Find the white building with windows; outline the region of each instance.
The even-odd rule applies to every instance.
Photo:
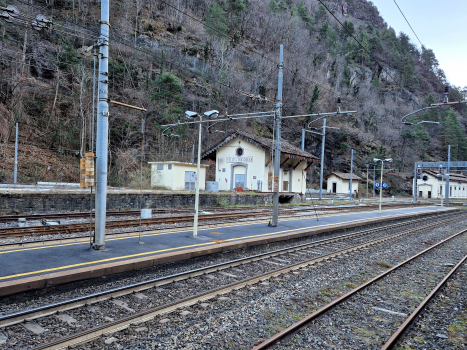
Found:
[[[241,131],[236,131],[202,154],[202,159],[210,159],[216,163],[216,180],[219,191],[229,191],[240,187],[244,190],[256,190],[262,192],[272,192],[274,184],[274,160],[272,152],[272,139],[262,137]],[[275,185],[279,185],[279,192],[305,193],[306,187],[306,170],[314,163],[319,162],[319,158],[292,145],[281,139],[281,152],[280,175]]]
[[[168,161],[164,162],[150,162],[147,164],[151,164],[151,187],[156,188],[175,190],[195,190],[196,176],[197,164],[187,163],[172,161]],[[200,165],[200,190],[205,190],[206,178],[206,171],[207,165]]]
[[[421,179],[417,179],[417,194],[418,198],[434,198],[436,199],[445,198],[446,192],[446,186],[445,175],[440,179],[438,178],[439,174],[435,171],[429,170],[424,170]],[[449,179],[449,198],[467,198],[467,176],[460,174],[450,174]],[[414,183],[411,188],[414,189]]]
[[[326,188],[328,193],[339,194],[349,194],[350,190],[350,182],[351,174],[349,173],[333,172],[324,178],[327,182],[327,186]],[[363,179],[353,173],[352,178],[352,192],[353,196],[358,197],[358,187]]]

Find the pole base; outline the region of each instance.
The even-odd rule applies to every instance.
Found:
[[[269,227],[276,227],[279,225],[275,224],[274,224],[270,221],[268,224]]]
[[[97,250],[105,250],[105,245],[101,245],[93,244],[92,247],[92,249]]]

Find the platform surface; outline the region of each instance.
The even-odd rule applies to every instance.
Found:
[[[204,248],[221,244],[227,242],[232,242],[277,235],[282,235],[310,229],[326,227],[336,227],[348,223],[359,223],[363,224],[368,220],[379,218],[393,219],[403,215],[450,210],[447,208],[430,206],[409,208],[383,210],[381,214],[376,211],[340,213],[332,216],[320,216],[319,221],[314,217],[308,216],[304,218],[297,217],[287,218],[279,218],[279,225],[275,227],[269,227],[266,220],[253,223],[247,221],[206,226],[199,226],[198,237],[193,237],[193,227],[141,232],[141,241],[137,234],[131,236],[124,234],[112,238],[106,237],[105,250],[97,251],[90,249],[89,239],[79,242],[62,243],[43,246],[31,246],[22,248],[8,249],[0,251],[0,283],[18,279],[59,272],[86,267],[94,267],[120,261],[197,248]]]

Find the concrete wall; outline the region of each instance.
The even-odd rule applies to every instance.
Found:
[[[31,213],[49,213],[69,211],[89,211],[90,199],[90,194],[74,193],[53,194],[29,193],[2,193],[0,196],[0,215]],[[200,206],[239,205],[249,205],[272,204],[272,194],[257,194],[215,193],[200,193]],[[143,201],[142,208],[161,208],[194,207],[195,193],[175,194],[164,194],[144,193],[142,195]],[[122,194],[110,193],[107,200],[107,210],[127,210],[140,208],[140,193],[126,193]]]

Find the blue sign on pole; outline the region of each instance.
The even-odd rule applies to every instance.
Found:
[[[389,186],[388,183],[384,182],[383,181],[383,186],[381,187],[386,188],[390,187]]]
[[[375,188],[379,188],[380,186],[380,182],[375,182]]]

